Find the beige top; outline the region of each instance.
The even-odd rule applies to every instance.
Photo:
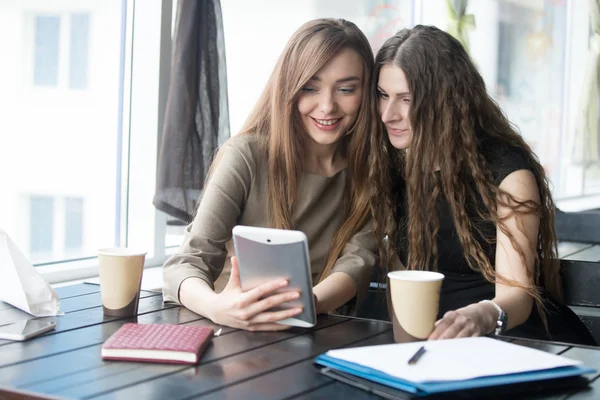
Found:
[[[228,246],[235,224],[267,227],[269,222],[266,206],[267,184],[267,166],[258,146],[257,139],[254,135],[242,134],[230,138],[222,147],[222,157],[204,190],[194,222],[187,226],[179,252],[168,259],[163,268],[164,283],[163,292],[164,300],[179,302],[179,287],[185,278],[194,277],[201,278],[213,288],[222,289],[227,282],[228,277],[219,278],[220,286],[214,283],[221,274],[233,246]],[[302,231],[307,236],[312,274],[314,284],[325,265],[333,235],[338,227],[341,218],[347,174],[347,168],[330,177],[303,172],[298,180],[297,204],[293,222],[296,229]],[[371,230],[371,224],[367,223],[346,245],[332,272],[344,272],[356,282],[358,290],[357,305],[367,292],[373,268],[376,262],[376,245]]]

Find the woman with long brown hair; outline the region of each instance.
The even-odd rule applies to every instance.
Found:
[[[373,133],[377,119],[371,79],[374,57],[366,36],[352,23],[344,20],[320,19],[305,23],[289,40],[260,98],[241,132],[227,141],[217,153],[193,222],[187,227],[180,251],[164,264],[164,299],[179,303],[219,324],[250,330],[275,330],[287,328],[274,322],[300,314],[301,309],[269,310],[294,298],[298,292],[275,293],[285,282],[273,281],[246,292],[241,291],[236,258],[231,256],[231,275],[221,292],[215,282],[223,270],[233,229],[236,224],[302,230],[308,239],[314,287],[317,312],[327,312],[349,303],[356,305],[366,293],[377,255],[369,221],[368,173],[363,164],[369,153],[368,139]]]
[[[439,318],[429,339],[474,336],[508,331],[511,335],[548,338],[593,344],[591,336],[577,317],[563,304],[554,226],[554,205],[545,172],[537,157],[488,94],[482,77],[460,43],[450,35],[434,27],[417,26],[399,32],[385,43],[376,56],[374,87],[379,98],[379,109],[384,126],[372,139],[373,151],[369,174],[379,189],[371,207],[375,218],[375,234],[380,240],[384,265],[391,266],[397,253],[403,268],[438,271],[446,275],[441,288]]]

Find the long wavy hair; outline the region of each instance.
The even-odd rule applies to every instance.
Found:
[[[434,27],[416,25],[413,29],[403,29],[386,41],[377,54],[375,62],[374,92],[382,66],[389,64],[399,67],[405,74],[412,97],[408,118],[413,136],[409,152],[395,149],[388,139],[382,124],[372,138],[373,151],[370,164],[370,179],[376,184],[378,196],[370,203],[374,219],[374,231],[380,241],[382,260],[389,265],[395,254],[399,231],[394,215],[398,199],[394,189],[399,179],[405,179],[407,188],[408,269],[437,268],[438,251],[436,239],[440,227],[435,205],[442,194],[448,202],[466,261],[471,269],[479,272],[491,283],[499,282],[523,288],[532,296],[546,326],[544,292],[548,292],[557,300],[562,301],[562,289],[556,257],[556,238],[554,224],[554,205],[545,172],[535,154],[512,125],[494,100],[487,94],[484,80],[460,43],[450,35]],[[529,284],[523,285],[497,274],[492,261],[476,238],[483,236],[470,217],[474,215],[481,220],[491,222],[507,235],[525,265],[525,253],[507,229],[505,221],[515,215],[533,214],[540,217],[537,249],[534,267],[527,270]],[[498,187],[480,147],[485,139],[523,149],[539,187],[540,204],[533,201],[520,201]],[[510,208],[511,212],[502,218],[497,215],[497,205]],[[432,167],[436,162],[441,169],[439,177],[432,173]],[[495,247],[495,235],[484,239]]]
[[[298,179],[303,167],[303,149],[306,136],[297,107],[301,90],[315,74],[343,49],[352,49],[359,55],[363,65],[362,96],[357,118],[342,140],[342,154],[348,158],[348,169],[344,210],[339,226],[333,238],[325,265],[319,280],[328,276],[345,245],[366,223],[370,214],[369,199],[368,171],[363,165],[370,152],[370,137],[374,132],[377,122],[376,102],[372,90],[372,73],[374,65],[374,56],[367,38],[354,23],[341,19],[316,19],[303,24],[288,41],[261,96],[241,130],[240,134],[258,135],[261,149],[267,161],[268,179],[268,189],[266,207],[270,216],[270,227],[284,229],[294,229],[293,217],[296,204]]]

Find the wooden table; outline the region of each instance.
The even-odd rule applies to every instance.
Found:
[[[57,289],[65,315],[58,317],[57,330],[25,342],[0,341],[0,399],[20,399],[27,395],[31,398],[172,399],[202,398],[207,399],[277,399],[290,398],[313,399],[334,399],[377,398],[373,395],[334,381],[318,373],[312,362],[315,356],[332,348],[392,343],[391,325],[386,322],[333,316],[321,316],[317,326],[312,329],[295,329],[274,333],[254,333],[226,328],[213,341],[197,366],[166,365],[128,362],[103,362],[100,357],[100,345],[124,323],[132,320],[103,316],[98,285],[81,284]],[[142,292],[137,323],[170,323],[219,328],[209,321],[183,308],[164,304],[160,293]],[[520,344],[582,360],[587,365],[600,370],[600,349],[576,347],[553,343],[518,340]],[[589,390],[573,394],[558,394],[536,398],[569,399],[600,398],[600,380],[594,374]],[[27,315],[0,302],[0,325],[21,319]]]

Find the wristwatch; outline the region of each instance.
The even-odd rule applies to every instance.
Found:
[[[502,310],[500,306],[494,302],[490,300],[483,300],[479,303],[490,303],[495,307],[498,312],[498,318],[496,322],[496,326],[494,332],[495,335],[501,335],[506,331],[508,323],[508,314]]]

